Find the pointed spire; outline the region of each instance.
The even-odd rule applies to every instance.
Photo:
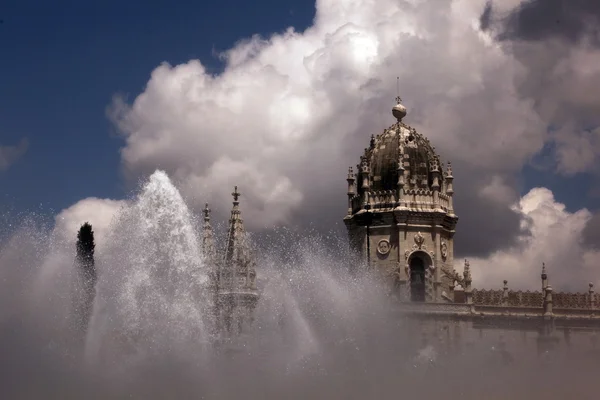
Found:
[[[545,262],[543,262],[542,265],[542,279],[547,279],[547,275],[546,271]]]
[[[546,270],[545,263],[542,263],[542,271],[541,275],[542,285],[542,292],[545,297],[546,295],[546,291],[549,286],[548,281],[548,276]]]
[[[210,215],[211,211],[208,206],[207,202],[203,211],[204,217],[204,221],[202,241],[202,247],[203,253],[209,263],[214,264],[216,261],[216,248],[213,230],[210,221]]]
[[[218,296],[228,305],[223,311],[222,317],[226,332],[230,335],[234,330],[240,333],[245,325],[253,320],[253,312],[259,297],[256,285],[256,276],[255,263],[250,244],[244,226],[239,206],[239,199],[241,195],[236,185],[232,193],[233,199],[233,205],[229,222],[228,232],[224,258],[220,267]]]
[[[241,195],[236,185],[231,195],[233,196],[233,207],[231,211],[231,215],[229,221],[228,237],[227,240],[225,258],[225,263],[229,264],[233,261],[237,260],[241,256],[240,252],[243,239],[245,235],[245,230],[239,207],[239,198]]]

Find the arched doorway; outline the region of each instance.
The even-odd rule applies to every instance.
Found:
[[[421,257],[417,256],[413,256],[410,261],[409,267],[410,269],[410,283],[411,301],[416,302],[425,302],[425,265],[424,261]]]

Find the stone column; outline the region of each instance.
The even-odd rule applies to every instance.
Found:
[[[454,215],[453,202],[453,192],[454,194],[453,185],[453,181],[454,177],[453,176],[452,167],[450,162],[448,162],[446,172],[446,193],[449,197],[448,202],[448,214],[453,215]]]
[[[441,281],[440,277],[441,273],[441,267],[442,261],[440,252],[441,242],[440,232],[439,231],[436,220],[433,230],[435,237],[434,244],[435,248],[434,253],[434,266],[435,268],[433,272],[434,286],[434,302],[442,301],[441,285]]]
[[[508,306],[508,289],[507,280],[505,280],[503,281],[504,285],[503,287],[502,304],[504,306]]]
[[[432,186],[431,186],[433,193],[433,209],[437,211],[440,207],[439,199],[440,183],[440,179],[439,164],[437,159],[434,159],[431,163],[430,167],[432,176]]]
[[[463,274],[464,278],[464,291],[466,304],[472,305],[473,303],[472,294],[472,290],[471,286],[472,280],[470,270],[470,266],[469,262],[465,258],[464,270]]]
[[[551,286],[548,285],[545,290],[544,307],[544,318],[550,319],[553,315],[553,305],[552,294],[553,290]]]

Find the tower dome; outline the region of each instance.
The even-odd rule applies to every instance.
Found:
[[[396,190],[399,183],[399,172],[403,173],[405,188],[432,190],[434,178],[432,172],[439,172],[441,167],[440,158],[428,139],[409,126],[399,121],[397,123],[387,128],[380,134],[372,136],[369,148],[365,149],[364,157],[369,165],[372,178],[370,190],[375,191]],[[443,174],[439,174],[438,184],[443,185],[445,179]],[[401,170],[399,168],[399,160],[402,160]]]

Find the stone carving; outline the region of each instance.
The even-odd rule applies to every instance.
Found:
[[[447,241],[444,239],[441,240],[440,251],[443,261],[446,261],[448,254],[448,250]]]
[[[413,246],[415,249],[422,249],[425,241],[425,239],[421,232],[417,232],[417,234],[415,234],[414,239],[415,245]]]
[[[377,245],[377,252],[381,255],[388,255],[391,249],[390,243],[387,239],[383,239],[379,241]]]
[[[410,250],[406,250],[405,253],[405,260],[409,260],[408,259],[410,256],[411,252]]]
[[[436,268],[435,264],[431,263],[433,264],[430,264],[428,268],[433,272]],[[433,252],[430,252],[430,255],[432,260],[434,259],[434,255]]]

